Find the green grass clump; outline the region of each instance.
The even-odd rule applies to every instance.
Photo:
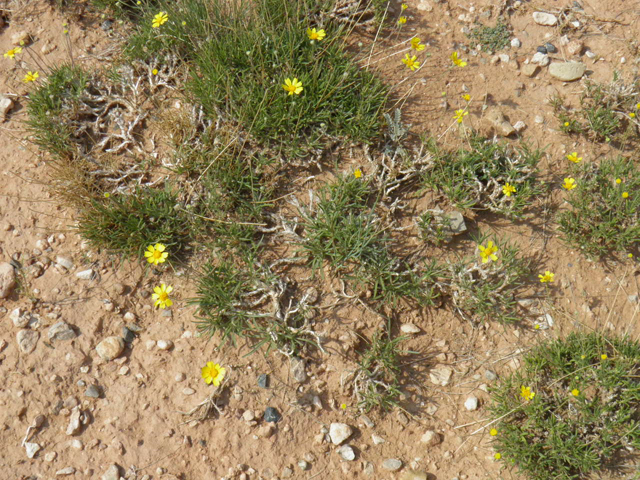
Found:
[[[605,159],[598,165],[591,163],[582,163],[577,165],[572,173],[576,181],[576,187],[565,195],[570,208],[558,214],[559,228],[566,242],[593,257],[602,256],[608,253],[637,253],[640,240],[640,171],[633,160],[621,158]],[[622,195],[627,192],[627,199]]]
[[[525,355],[523,365],[519,370],[507,377],[491,392],[492,399],[491,412],[498,422],[491,426],[498,431],[492,441],[502,460],[515,466],[531,480],[600,478],[603,471],[609,469],[619,474],[622,470],[637,471],[637,452],[640,446],[640,345],[628,339],[607,338],[597,333],[573,333],[569,337],[541,345]],[[535,395],[527,401],[521,394],[523,386]]]
[[[472,136],[469,141],[469,145],[454,151],[445,151],[432,144],[433,164],[424,174],[424,184],[441,192],[456,206],[463,209],[488,210],[512,217],[520,217],[523,213],[545,189],[538,177],[538,163],[542,153],[538,150],[533,150],[525,144],[515,148],[506,143],[502,143],[486,139],[479,136]],[[506,182],[516,188],[516,192],[509,197],[502,192]]]
[[[190,220],[179,206],[177,196],[168,190],[141,188],[129,194],[114,194],[107,198],[92,201],[79,212],[78,229],[81,235],[89,241],[91,245],[97,248],[103,248],[112,253],[136,256],[143,259],[145,250],[150,244],[163,243],[171,253],[173,258],[181,256],[190,240],[191,230]]]
[[[482,25],[473,29],[468,35],[471,40],[472,47],[474,48],[478,45],[481,45],[484,50],[490,52],[495,52],[508,46],[509,44],[511,33],[509,26],[499,21],[494,27],[491,27]]]

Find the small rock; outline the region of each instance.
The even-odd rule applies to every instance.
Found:
[[[375,426],[375,424],[367,415],[363,414],[359,417],[368,428],[374,428]]]
[[[113,463],[101,477],[101,480],[120,480],[120,469],[118,465]]]
[[[298,467],[302,470],[304,471],[309,469],[309,464],[308,462],[304,460],[301,460],[297,462]]]
[[[399,480],[427,480],[427,473],[422,471],[410,470],[404,472],[400,475]]]
[[[329,430],[329,435],[331,442],[335,445],[340,445],[350,437],[353,433],[353,429],[349,425],[342,423],[331,423]]]
[[[69,419],[69,424],[65,433],[69,436],[76,434],[80,430],[81,426],[81,422],[82,412],[77,405],[73,409]]]
[[[281,475],[282,478],[290,478],[293,474],[293,469],[287,466],[283,468]]]
[[[539,53],[546,55],[548,54],[547,48],[544,46],[538,46],[536,50]]]
[[[16,328],[24,328],[28,326],[29,322],[29,316],[24,313],[21,308],[16,308],[10,313],[9,317]]]
[[[433,6],[426,0],[421,0],[419,4],[417,5],[417,9],[421,11],[430,12],[433,10]]]
[[[414,334],[420,333],[420,329],[418,327],[411,323],[407,323],[402,325],[400,329],[403,333]]]
[[[264,415],[264,419],[266,422],[277,423],[281,418],[281,416],[277,409],[273,407],[267,407],[265,410]]]
[[[349,445],[343,445],[336,450],[337,452],[342,458],[343,459],[347,461],[353,461],[355,458],[355,452],[353,448]]]
[[[290,370],[292,375],[294,379],[297,383],[304,383],[307,379],[307,374],[305,370],[305,363],[303,359],[296,357],[292,357],[290,365]]]
[[[35,350],[40,334],[39,332],[25,329],[18,332],[16,337],[19,348],[22,353],[26,354],[30,354]]]
[[[567,44],[567,53],[572,56],[580,56],[582,52],[584,47],[583,43],[577,40],[573,40]]]
[[[121,354],[124,349],[125,345],[124,341],[121,337],[111,336],[106,338],[102,341],[96,346],[96,351],[101,358],[106,361],[110,361],[116,358]]]
[[[584,74],[586,70],[586,66],[580,62],[554,62],[549,67],[549,73],[553,77],[563,81],[574,81],[580,79]]]
[[[379,445],[385,443],[385,439],[380,436],[376,434],[372,434],[372,440],[375,445]]]
[[[73,439],[71,443],[71,447],[77,450],[82,450],[83,448],[83,444],[80,440],[76,439]]]
[[[269,375],[267,374],[260,374],[257,380],[257,383],[259,387],[265,389],[269,388]]]
[[[464,406],[467,411],[475,411],[478,407],[478,401],[477,397],[473,396],[469,396],[466,400],[465,399]]]
[[[526,124],[522,121],[517,121],[513,126],[514,129],[519,133],[525,129],[526,128]]]
[[[74,265],[72,259],[62,256],[57,256],[56,259],[56,263],[57,265],[62,267],[67,270],[72,270]]]
[[[505,63],[509,63],[510,59],[510,56],[507,54],[501,53],[503,54],[499,54],[498,56],[501,62]]]
[[[76,338],[76,334],[69,324],[64,321],[60,321],[55,324],[49,328],[48,333],[48,337],[50,341],[64,341],[71,340]]]
[[[168,350],[172,348],[173,344],[171,341],[162,340],[158,340],[160,341],[157,341],[157,345],[158,349],[163,350]]]
[[[11,43],[16,46],[23,46],[29,44],[30,40],[30,36],[28,32],[26,31],[21,31],[14,33],[11,37]]]
[[[506,119],[501,111],[496,107],[490,107],[486,112],[486,118],[493,126],[498,133],[503,136],[506,137],[514,133],[516,131],[513,127]]]
[[[246,422],[250,422],[254,420],[255,419],[255,415],[253,411],[251,410],[246,410],[243,414],[242,416],[244,421]]]
[[[631,303],[638,303],[639,298],[638,294],[631,294],[633,295],[628,295],[628,301]]]
[[[596,57],[596,54],[590,50],[586,50],[585,53],[585,54],[588,58],[593,59]],[[1,101],[0,104],[1,106]]]
[[[122,326],[122,334],[123,340],[127,343],[132,343],[135,338],[135,332],[130,329],[126,326]]]
[[[484,375],[487,381],[495,381],[497,378],[497,374],[494,372],[490,370],[485,370]]]
[[[444,365],[436,365],[429,373],[430,379],[433,384],[441,386],[447,386],[453,374],[453,370],[451,368]]]
[[[3,261],[0,265],[0,299],[7,298],[11,293],[16,284],[15,269],[11,264]],[[0,98],[0,113],[4,117],[13,104],[11,100],[7,99],[11,102],[11,106],[4,112],[3,104],[4,98]]]
[[[421,438],[420,442],[424,444],[429,447],[437,445],[441,443],[441,438],[440,434],[432,430],[427,430]]]
[[[2,120],[5,120],[12,108],[13,108],[14,104],[13,100],[11,98],[0,95],[0,115],[2,118]],[[1,298],[6,298],[4,297],[0,297]]]
[[[101,393],[99,387],[97,386],[92,384],[85,390],[84,394],[86,397],[95,398],[99,398]]]
[[[183,389],[182,393],[185,395],[193,395],[195,392],[195,390],[189,387],[187,387]]]
[[[76,273],[76,277],[82,280],[91,280],[94,276],[94,270],[92,269],[87,269]]]
[[[543,116],[539,115],[537,115],[534,120],[536,124],[544,124],[545,121]]]
[[[39,414],[34,419],[31,425],[32,427],[36,428],[40,428],[44,423],[46,419],[45,415]]]
[[[512,40],[511,38],[511,47],[514,48],[520,48],[522,44],[521,45],[521,41],[517,38],[513,38]]]
[[[522,73],[528,77],[533,77],[538,71],[540,67],[538,65],[531,63],[527,64],[524,64],[521,69]]]
[[[555,15],[543,12],[533,12],[533,18],[536,23],[540,25],[547,26],[553,26],[557,24],[558,20]]]
[[[531,60],[531,63],[540,65],[542,67],[549,65],[550,61],[550,59],[547,55],[540,52],[536,52],[538,53],[534,54]]]
[[[547,42],[549,43],[545,43],[544,46],[548,53],[557,53],[557,49],[554,44]]]
[[[76,471],[77,470],[73,467],[66,467],[62,469],[57,471],[56,471],[55,475],[58,476],[62,476],[73,475]]]
[[[30,459],[34,458],[34,457],[40,449],[41,451],[41,447],[38,443],[25,442],[24,444],[26,451],[27,457]]]
[[[403,463],[401,460],[397,459],[387,459],[383,461],[382,466],[385,469],[389,471],[396,471],[400,469],[402,467]]]
[[[273,435],[275,431],[275,427],[270,424],[269,424],[261,426],[256,433],[258,437],[263,438],[269,438]]]
[[[123,376],[127,375],[130,371],[130,369],[129,367],[125,365],[120,368],[118,372],[119,375]]]
[[[46,42],[41,48],[41,53],[44,55],[46,55],[50,53],[56,49],[57,47],[57,45],[55,45],[49,42]]]
[[[57,452],[53,451],[55,452],[49,452],[44,455],[44,458],[46,462],[52,462],[56,459],[57,455]]]

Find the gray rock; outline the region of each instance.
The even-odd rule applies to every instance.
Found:
[[[342,423],[331,423],[329,430],[329,435],[331,442],[335,445],[340,445],[350,437],[353,433],[353,429],[349,425]]]
[[[497,374],[494,372],[490,370],[485,370],[484,375],[486,380],[491,381],[495,381],[497,378]]]
[[[15,269],[11,264],[3,261],[0,265],[0,299],[7,298],[11,293],[16,283]],[[2,114],[2,102],[0,99],[0,114]]]
[[[21,308],[15,308],[11,313],[9,317],[16,328],[24,328],[28,326],[29,322],[29,316],[23,312]]]
[[[92,269],[87,269],[76,273],[76,277],[83,280],[89,280],[93,279],[94,275],[94,270]]]
[[[19,348],[22,353],[28,354],[32,353],[35,349],[40,336],[39,332],[25,329],[18,332],[16,337]]]
[[[491,124],[495,129],[497,133],[505,137],[507,137],[515,132],[514,128],[506,119],[504,115],[499,108],[495,107],[490,107],[486,112],[486,118]]]
[[[397,459],[387,459],[383,461],[382,466],[385,469],[389,471],[396,471],[400,469],[402,467],[403,463],[401,460]]]
[[[551,76],[560,80],[569,82],[570,81],[574,81],[580,79],[584,74],[586,70],[586,66],[580,62],[554,62],[549,67],[549,72]]]
[[[535,76],[538,71],[540,67],[538,65],[531,63],[522,66],[522,70],[521,68],[522,73],[528,77],[532,77]]]
[[[343,445],[336,450],[339,455],[346,461],[353,461],[355,458],[355,452],[353,448],[349,445]]]
[[[633,295],[628,295],[628,301],[631,303],[638,303],[638,298],[639,300],[638,294],[631,294]]]
[[[10,98],[0,95],[0,116],[2,120],[5,120],[12,108],[13,108],[14,104],[13,100]],[[0,297],[0,298],[4,298],[5,297]]]
[[[517,38],[513,38],[512,40],[511,38],[511,47],[516,48],[520,48],[522,44],[521,45],[521,41]]]
[[[79,432],[81,426],[81,422],[82,412],[77,405],[73,409],[69,419],[69,424],[65,433],[69,436],[73,435]]]
[[[112,464],[101,477],[101,480],[119,480],[120,478],[120,469],[118,465],[116,464]]]
[[[404,333],[415,334],[420,333],[420,329],[415,325],[411,323],[405,323],[407,324],[402,324],[400,330]]]
[[[121,354],[124,349],[125,344],[123,339],[121,337],[111,336],[106,338],[102,341],[96,346],[96,351],[101,358],[106,361],[110,361],[116,358]]]
[[[86,397],[95,398],[99,398],[101,394],[101,389],[97,386],[92,384],[85,390],[84,394]]]
[[[308,462],[304,460],[301,460],[297,462],[298,467],[302,470],[304,471],[309,469],[309,464]]]
[[[478,398],[474,396],[470,396],[465,400],[464,405],[466,410],[469,411],[475,411],[478,407]]]
[[[265,389],[269,388],[269,375],[267,374],[260,374],[257,380],[257,383],[259,387]]]
[[[536,52],[533,56],[531,60],[531,63],[540,65],[542,67],[549,65],[550,61],[550,59],[548,55],[540,52]]]
[[[365,425],[366,426],[369,428],[374,428],[375,426],[375,424],[367,415],[363,414],[359,417]]]
[[[73,266],[73,262],[70,258],[62,256],[57,256],[56,259],[56,263],[57,265],[62,267],[67,270],[72,270],[74,265]]]
[[[544,46],[548,53],[555,53],[557,52],[557,48],[551,43],[548,42],[544,44]]]
[[[533,12],[533,19],[537,24],[545,26],[554,26],[557,24],[558,20],[556,16],[552,14],[543,12]]]
[[[30,459],[34,458],[34,457],[40,449],[41,451],[41,447],[38,443],[25,442],[24,444],[26,451],[27,457]]]
[[[379,445],[385,443],[385,439],[382,437],[376,434],[372,434],[372,440],[375,445]]]
[[[281,416],[277,409],[273,407],[267,407],[265,410],[264,415],[264,419],[266,422],[277,423],[281,418]]]
[[[304,383],[307,379],[307,374],[305,368],[305,362],[303,359],[296,357],[292,357],[290,365],[290,370],[293,377],[296,383]]]
[[[429,373],[430,379],[433,384],[441,386],[445,386],[449,384],[450,381],[453,374],[453,370],[451,368],[444,365],[436,365]]]
[[[399,480],[427,480],[427,473],[422,471],[410,470],[404,472],[400,475]]]
[[[428,447],[437,445],[441,443],[441,435],[433,430],[427,430],[423,435],[419,441],[424,444]]]
[[[60,321],[55,324],[49,328],[48,333],[48,337],[50,341],[63,341],[75,339],[77,335],[70,325],[64,321]]]
[[[122,326],[122,336],[123,340],[127,343],[130,343],[134,341],[135,337],[135,332],[131,330],[128,326],[124,326],[123,328]]]
[[[62,469],[57,471],[56,471],[55,475],[58,476],[64,476],[73,475],[76,471],[77,470],[73,467],[66,467]]]

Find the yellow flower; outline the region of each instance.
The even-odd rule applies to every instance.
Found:
[[[201,371],[201,375],[207,384],[212,384],[212,382],[214,386],[219,386],[221,382],[224,378],[226,373],[226,369],[219,365],[212,362],[207,362],[206,366],[202,367]]]
[[[585,355],[581,355],[581,359],[583,359],[583,360],[587,357]]]
[[[564,125],[566,127],[567,127],[571,124],[569,122],[565,122]]]
[[[521,386],[521,390],[520,395],[522,397],[526,400],[528,401],[532,400],[535,396],[535,392],[532,392],[530,387]]]
[[[362,174],[362,171],[360,169],[356,169],[354,172],[354,177],[357,179],[361,178]]]
[[[640,110],[640,104],[639,102],[636,106],[636,109]]]
[[[460,109],[455,111],[455,114],[453,118],[459,123],[462,123],[463,121],[464,116],[468,115],[468,112],[463,109]]]
[[[154,28],[158,28],[159,27],[168,21],[168,15],[166,12],[162,11],[160,12],[154,16],[152,23],[152,27]]]
[[[516,188],[508,183],[505,183],[502,190],[504,195],[508,196],[509,197],[514,193],[516,192]]]
[[[554,280],[555,274],[549,271],[545,271],[544,274],[540,274],[538,275],[541,283],[552,283]]]
[[[494,428],[490,430],[490,435],[492,436],[496,436],[498,433],[497,429]]]
[[[153,68],[155,69],[152,70],[152,74],[155,75],[159,74],[158,73],[158,69]]]
[[[626,199],[627,198],[629,197],[629,193],[627,192],[623,192],[622,194],[622,198]]]
[[[347,409],[347,405],[346,403],[342,403],[341,405],[341,409],[345,410]]]
[[[166,246],[160,243],[153,245],[149,245],[144,253],[145,257],[146,257],[148,262],[157,265],[165,262],[169,254],[164,250],[166,250]]]
[[[628,258],[633,258],[633,254],[631,253],[629,253],[628,256]]]
[[[182,26],[186,26],[187,22],[185,21],[183,21],[181,22]]]
[[[406,16],[400,16],[397,22],[399,24],[397,25],[402,25],[406,23],[407,19]]]
[[[566,158],[574,163],[579,163],[582,159],[582,157],[578,157],[577,151],[572,153],[566,156]]]
[[[637,115],[633,112],[632,111],[629,115],[631,118],[635,118],[636,116]]]
[[[420,66],[420,63],[416,61],[418,59],[415,55],[411,57],[410,58],[409,54],[405,54],[405,58],[401,60],[405,65],[413,71]]]
[[[155,300],[154,306],[163,309],[167,307],[171,307],[173,304],[172,300],[169,298],[169,294],[172,292],[173,288],[172,286],[168,286],[162,283],[161,286],[156,286],[152,295],[152,299]]]
[[[478,248],[480,252],[480,255],[482,259],[482,263],[488,263],[490,259],[494,261],[499,260],[495,254],[499,251],[496,245],[494,245],[492,241],[489,241],[486,247],[479,245]]]
[[[287,78],[282,86],[284,90],[288,92],[288,95],[292,95],[294,94],[299,95],[303,89],[302,82],[295,78],[292,80],[289,78]]]
[[[420,38],[416,37],[414,37],[411,41],[411,48],[417,51],[421,51],[425,49],[425,45],[421,44],[421,42]]]
[[[31,82],[35,82],[39,77],[39,73],[38,72],[34,72],[28,71],[24,78],[23,77],[23,82],[27,83]]]
[[[106,198],[110,198],[110,193],[108,192],[104,192],[104,197]]]
[[[401,5],[401,10],[403,11],[407,9],[408,7],[408,5],[404,3],[402,4]]]
[[[471,98],[469,94],[463,94],[462,97],[465,101],[469,102]]]
[[[312,28],[308,28],[307,31],[308,38],[311,40],[315,40],[320,41],[324,39],[326,35],[326,33],[324,29],[316,30],[316,28],[310,29]]]
[[[500,460],[502,456],[501,457],[501,453],[495,453],[494,455],[494,459],[496,460]]]
[[[601,360],[606,360],[608,359],[608,355],[607,354],[603,354],[600,356]]]
[[[5,58],[14,58],[16,54],[18,54],[22,52],[22,48],[21,47],[17,47],[7,51],[4,55]]]
[[[458,66],[459,67],[465,67],[467,64],[467,62],[463,61],[462,60],[458,58],[458,54],[457,52],[453,52],[450,57],[454,65]]]
[[[618,177],[615,181],[616,184],[621,184],[622,180],[619,178]]]
[[[541,324],[536,324],[534,327],[534,329],[539,330],[541,328],[540,325]]]
[[[571,392],[571,394],[575,397],[579,396],[580,392],[578,389],[573,389]]]
[[[574,178],[568,177],[569,178],[564,178],[564,182],[562,186],[567,190],[571,190],[575,188],[577,186]]]

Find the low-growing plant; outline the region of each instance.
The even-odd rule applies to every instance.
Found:
[[[576,187],[567,193],[568,209],[559,213],[558,217],[559,229],[568,244],[579,249],[589,256],[602,256],[608,253],[636,253],[640,242],[640,171],[634,161],[620,157],[616,159],[605,159],[598,165],[594,163],[581,163],[575,166],[573,171]]]
[[[508,46],[510,41],[511,33],[509,26],[499,20],[496,25],[493,27],[482,25],[472,29],[468,36],[472,40],[470,45],[474,48],[478,45],[480,45],[484,51],[495,52]]]
[[[491,412],[496,420],[491,422],[493,447],[503,461],[514,466],[532,480],[599,478],[606,469],[616,473],[637,471],[637,453],[640,446],[640,344],[625,338],[619,339],[606,337],[598,333],[573,333],[567,337],[538,346],[524,356],[522,367],[502,380],[491,392]]]
[[[531,206],[535,199],[544,192],[544,187],[538,176],[538,163],[542,153],[525,144],[516,147],[474,135],[469,140],[469,146],[455,151],[446,151],[438,148],[433,142],[430,146],[433,156],[432,165],[425,171],[424,184],[445,194],[456,207],[465,209],[488,210],[512,217],[520,217],[527,207]]]

